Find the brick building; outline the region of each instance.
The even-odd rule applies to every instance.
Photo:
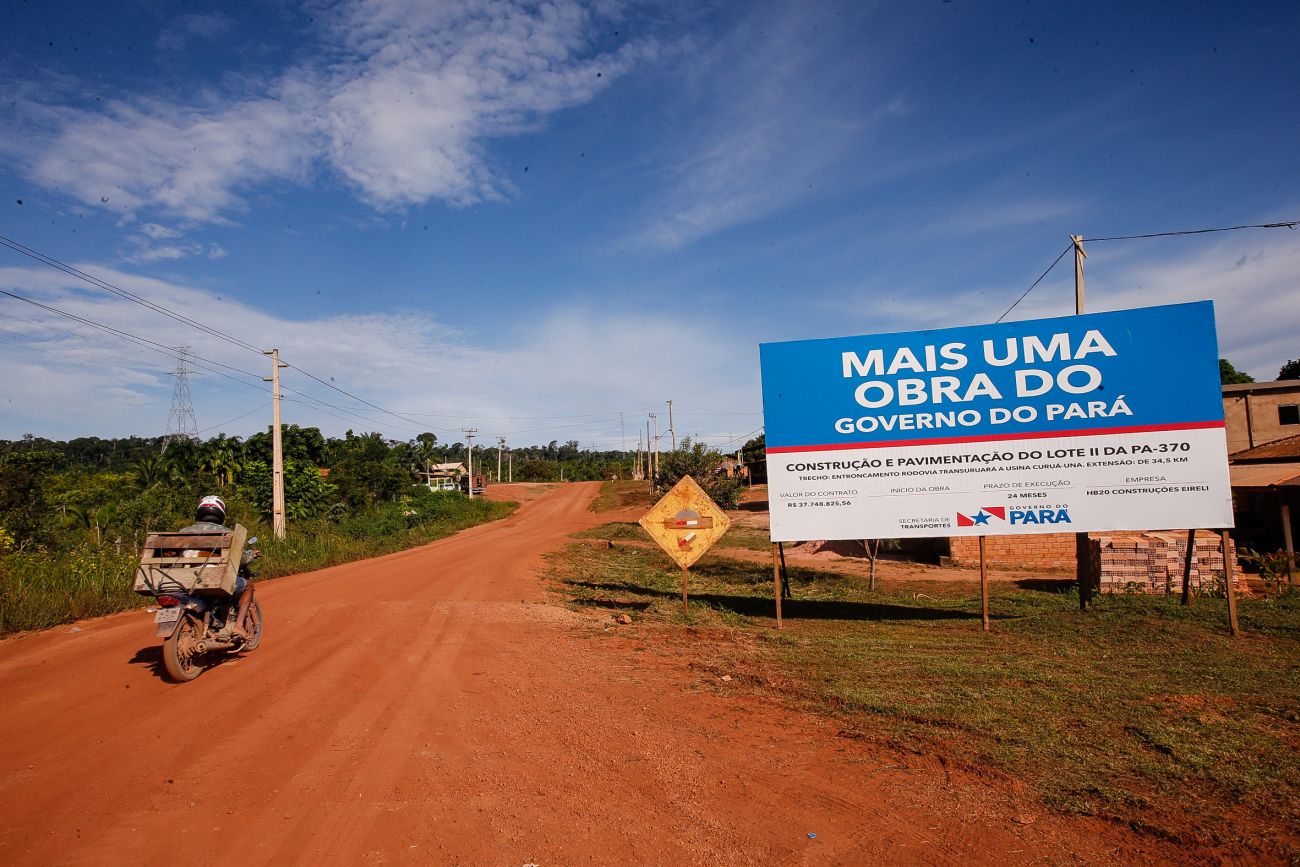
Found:
[[[1280,381],[1223,385],[1222,390],[1229,455],[1300,434],[1300,380],[1280,380]]]

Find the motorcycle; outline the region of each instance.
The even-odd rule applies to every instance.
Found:
[[[158,636],[163,638],[163,662],[167,675],[176,682],[191,682],[214,662],[215,654],[250,653],[260,645],[263,629],[263,616],[256,598],[247,611],[246,626],[249,637],[245,638],[233,629],[238,608],[235,596],[218,596],[183,592],[176,584],[165,588],[155,584],[148,588],[158,604],[154,620]],[[249,547],[240,559],[239,574],[247,580],[251,576],[250,565],[261,552]],[[250,546],[258,541],[256,536],[247,541]]]

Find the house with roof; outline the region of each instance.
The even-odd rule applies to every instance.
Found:
[[[458,490],[460,486],[460,479],[468,472],[463,462],[450,462],[429,465],[426,471],[417,474],[424,480],[423,484],[432,490]]]

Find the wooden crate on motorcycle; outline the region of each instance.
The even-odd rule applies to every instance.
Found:
[[[236,524],[232,531],[206,533],[198,532],[155,533],[147,537],[135,575],[133,591],[147,595],[171,592],[206,595],[233,595],[247,535],[246,527]]]

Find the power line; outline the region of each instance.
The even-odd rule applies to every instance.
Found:
[[[96,362],[104,366],[137,373],[161,375],[166,372],[157,368],[141,367],[123,363],[121,359],[88,350],[56,344],[60,348],[45,348],[27,343],[8,340],[0,340],[1,343],[29,352],[36,352],[83,362],[90,358],[103,360]],[[29,335],[0,327],[0,332],[20,337],[29,337]],[[54,338],[39,339],[29,338],[40,344],[49,344]]]
[[[1300,225],[1300,220],[1257,224],[1247,224],[1232,226],[1126,235],[1091,238],[1081,238],[1085,242],[1099,242],[1184,236],[1254,229],[1269,229],[1286,228],[1294,230]],[[1074,248],[1074,244],[1070,243],[1035,281],[1016,300],[994,323],[1000,322],[1044,279],[1066,254]]]
[[[1122,236],[1117,236],[1094,238],[1083,238],[1087,242],[1096,242],[1194,235],[1250,229],[1263,229],[1288,228],[1293,230],[1300,224],[1300,220],[1260,224],[1252,224],[1191,230],[1172,231]]]
[[[249,343],[149,300],[76,268],[53,257],[35,250],[0,234],[0,244],[28,257],[82,280],[174,320],[193,327],[241,348],[261,354],[261,350]]]
[[[689,409],[693,412],[702,412],[712,416],[762,416],[763,412],[741,412],[736,409],[707,409],[704,407],[690,407],[683,403],[676,404],[683,409]]]
[[[133,303],[245,350],[262,355],[260,347],[173,310],[8,237],[0,235],[0,244],[14,251]],[[316,382],[380,413],[410,424],[422,424],[416,417],[517,421],[563,419],[569,418],[598,420],[606,417],[610,420],[621,412],[639,412],[653,407],[580,414],[547,416],[504,416],[500,417],[423,413],[397,413],[349,391],[290,362],[284,362],[286,366]],[[0,290],[5,295],[137,344],[156,352],[171,352],[168,348],[147,339],[4,290]],[[378,421],[359,414],[352,410],[327,403],[303,392],[295,391],[306,405],[328,406],[351,415],[367,424],[376,425]],[[194,355],[195,367],[219,373],[204,365],[210,365],[260,380],[260,375],[210,359]],[[528,433],[567,427],[579,427],[581,423],[515,431],[511,433]],[[697,408],[697,411],[721,414],[714,410]],[[258,387],[235,379],[245,386]],[[752,415],[759,413],[734,413]]]
[[[238,421],[264,409],[271,404],[269,401],[263,403],[251,410],[233,418],[212,426],[196,431],[200,434],[215,430],[233,422]]]
[[[1065,247],[1052,263],[1047,268],[1007,309],[995,320],[995,324],[1000,322],[1050,273],[1064,256],[1068,252],[1073,249],[1073,244]]]
[[[104,332],[152,351],[174,358],[174,349],[142,337],[66,311],[0,288],[0,294],[7,296]],[[223,377],[260,392],[264,389],[260,384],[262,378],[259,374],[238,368],[201,356],[190,354],[189,359],[192,366]],[[303,397],[298,402],[308,406],[319,404],[332,407],[344,412],[352,412],[346,408],[333,406],[303,392],[293,391]],[[354,419],[345,418],[329,413],[324,413],[345,422],[359,420],[369,425],[379,424],[375,420],[353,413]],[[258,384],[247,382],[215,368],[222,368],[255,379]],[[68,333],[85,338],[87,336],[64,330]],[[33,323],[43,327],[53,328],[38,322]]]
[[[174,349],[150,340],[77,315],[9,291],[0,288],[0,295],[4,295],[89,326],[140,345],[150,350],[174,357]],[[257,374],[193,354],[192,358],[198,359],[209,364],[261,380]]]
[[[263,351],[259,347],[193,319],[85,272],[57,259],[0,234],[0,244],[19,253],[107,291],[181,323],[188,325],[240,348],[262,355]],[[415,420],[390,411],[343,389],[291,363],[286,363],[287,366],[323,385],[345,395],[351,399],[409,423],[418,424]],[[12,295],[21,300],[40,304],[20,296]],[[88,320],[78,320],[91,324]]]
[[[485,421],[524,421],[577,418],[592,418],[602,416],[615,416],[621,413],[639,412],[654,408],[658,404],[630,409],[605,411],[590,413],[566,415],[531,416],[493,416],[471,415],[458,415],[439,413],[431,413],[409,412],[404,415],[418,417],[467,419]]]

